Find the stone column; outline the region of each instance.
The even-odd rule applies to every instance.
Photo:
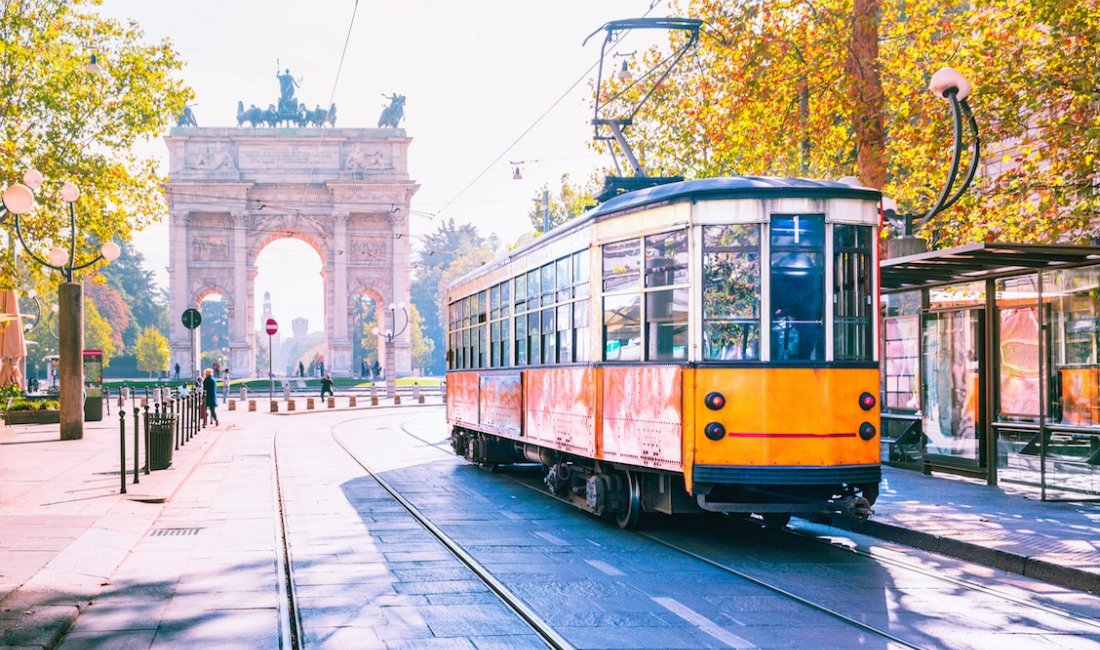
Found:
[[[170,349],[169,370],[171,379],[175,377],[174,367],[177,363],[181,369],[180,378],[194,374],[188,372],[191,361],[190,332],[181,323],[183,311],[192,306],[189,299],[190,278],[188,273],[189,239],[188,216],[186,212],[174,210],[169,214],[170,239],[169,262],[169,286],[171,287],[169,317],[169,335]]]
[[[250,323],[248,276],[246,272],[247,262],[247,227],[249,216],[246,212],[232,212],[231,219],[233,230],[231,236],[231,260],[234,283],[232,301],[234,306],[233,317],[230,327],[230,370],[233,375],[239,377],[250,377],[254,370],[254,360],[250,343],[251,328]]]
[[[407,216],[409,208],[408,200],[389,215],[393,239],[392,273],[390,302],[400,305],[405,305],[407,310],[410,304],[409,269],[409,237]],[[411,334],[407,320],[407,313],[399,308],[395,310],[393,326],[396,332],[404,327],[400,334],[395,337],[389,348],[393,348],[396,375],[407,376],[411,371]]]
[[[333,239],[332,250],[328,251],[328,257],[332,262],[332,291],[325,294],[331,296],[331,303],[327,307],[327,311],[331,316],[331,336],[328,341],[328,348],[326,369],[331,368],[332,375],[351,376],[355,373],[351,367],[352,351],[352,342],[349,330],[348,263],[350,252],[347,231],[349,214],[345,212],[333,212]]]

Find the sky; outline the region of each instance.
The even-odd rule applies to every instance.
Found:
[[[650,9],[651,0],[559,0],[555,2],[406,0],[385,2],[346,0],[229,0],[104,0],[101,13],[138,22],[149,40],[168,38],[187,64],[181,76],[195,90],[194,113],[200,126],[236,126],[236,103],[264,105],[275,102],[280,91],[275,72],[288,68],[300,84],[296,97],[309,106],[337,103],[337,127],[374,127],[390,93],[406,95],[404,130],[410,138],[409,176],[421,186],[412,201],[410,227],[415,249],[417,237],[435,230],[440,217],[475,225],[483,235],[496,234],[506,246],[530,229],[527,212],[543,184],[556,188],[563,172],[582,181],[611,160],[591,148],[590,70],[599,57],[602,32],[582,47],[583,40],[609,20],[640,17]],[[320,259],[304,242],[286,239],[270,244],[260,256],[256,295],[271,291],[276,320],[307,317],[312,331],[322,324]],[[136,235],[135,241],[160,281],[167,284],[168,232],[166,219]],[[654,41],[654,31],[629,34],[617,47],[620,52],[640,51]],[[162,141],[148,143],[146,155],[161,159],[166,174],[168,153]],[[525,161],[522,180],[514,180],[512,161]],[[649,15],[668,16],[668,8],[662,2]],[[348,43],[343,65],[338,67],[346,38]]]

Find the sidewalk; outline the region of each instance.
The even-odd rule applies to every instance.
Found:
[[[993,486],[942,475],[926,476],[918,472],[884,466],[880,497],[873,507],[874,513],[868,523],[847,525],[837,520],[833,525],[872,536],[1030,577],[1034,579],[1078,590],[1100,592],[1100,503],[1044,502],[1013,485]]]
[[[60,442],[58,425],[0,427],[0,647],[53,647],[87,604],[103,590],[127,555],[145,538],[165,508],[205,458],[214,458],[207,465],[217,465],[221,447],[241,445],[249,429],[260,431],[268,414],[239,411],[222,419],[223,427],[208,427],[174,454],[172,468],[140,476],[140,485],[132,484],[133,417],[127,416],[127,495],[119,494],[119,430],[116,409],[101,422],[86,424],[84,440]],[[884,467],[882,492],[870,522],[853,526],[858,532],[937,552],[1075,589],[1100,591],[1100,504],[1042,502],[996,487]],[[198,517],[211,507],[196,502],[190,506]],[[200,491],[207,500],[229,508],[212,493]]]

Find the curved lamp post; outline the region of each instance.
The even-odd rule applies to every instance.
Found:
[[[374,328],[373,333],[379,336],[384,336],[386,340],[386,363],[385,368],[386,374],[387,396],[391,397],[395,395],[396,389],[396,351],[392,343],[394,339],[402,335],[409,326],[409,315],[404,303],[391,303],[388,305],[391,327],[384,331]],[[404,314],[404,322],[400,329],[397,328],[396,314],[399,309]]]
[[[61,186],[61,198],[68,204],[69,212],[70,242],[68,248],[55,246],[44,259],[28,246],[23,236],[20,215],[30,212],[35,206],[34,192],[42,183],[43,175],[33,168],[24,174],[23,183],[13,184],[5,189],[0,207],[0,220],[7,213],[13,215],[16,233],[20,243],[29,256],[43,266],[60,272],[65,280],[58,286],[58,347],[60,382],[60,432],[62,440],[82,439],[83,435],[83,306],[82,285],[73,281],[74,273],[89,267],[102,260],[112,262],[120,255],[120,247],[112,241],[105,242],[93,258],[83,263],[76,263],[77,226],[74,204],[81,194],[79,188],[70,182]]]
[[[942,68],[933,75],[929,88],[935,95],[948,101],[952,110],[954,133],[954,143],[952,159],[943,187],[935,204],[924,214],[898,214],[896,201],[883,196],[883,215],[901,235],[888,241],[888,253],[891,258],[923,252],[927,246],[925,240],[915,236],[915,232],[929,222],[937,215],[953,205],[968,188],[974,177],[980,161],[980,140],[976,121],[967,100],[972,90],[970,83],[959,73],[951,68]],[[952,195],[952,190],[957,182],[961,156],[964,149],[962,138],[964,117],[969,128],[972,151],[969,165],[961,184]]]

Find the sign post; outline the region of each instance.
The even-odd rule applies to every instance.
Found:
[[[189,375],[193,375],[195,371],[195,329],[200,325],[202,320],[200,312],[196,309],[192,308],[187,308],[182,315],[182,324],[189,330],[190,338],[190,354],[191,358],[189,370]],[[189,377],[188,382],[192,381]]]
[[[278,330],[278,326],[277,321],[273,318],[267,318],[265,326],[266,332],[269,337],[269,404],[273,399],[273,383],[272,360],[272,337]]]

